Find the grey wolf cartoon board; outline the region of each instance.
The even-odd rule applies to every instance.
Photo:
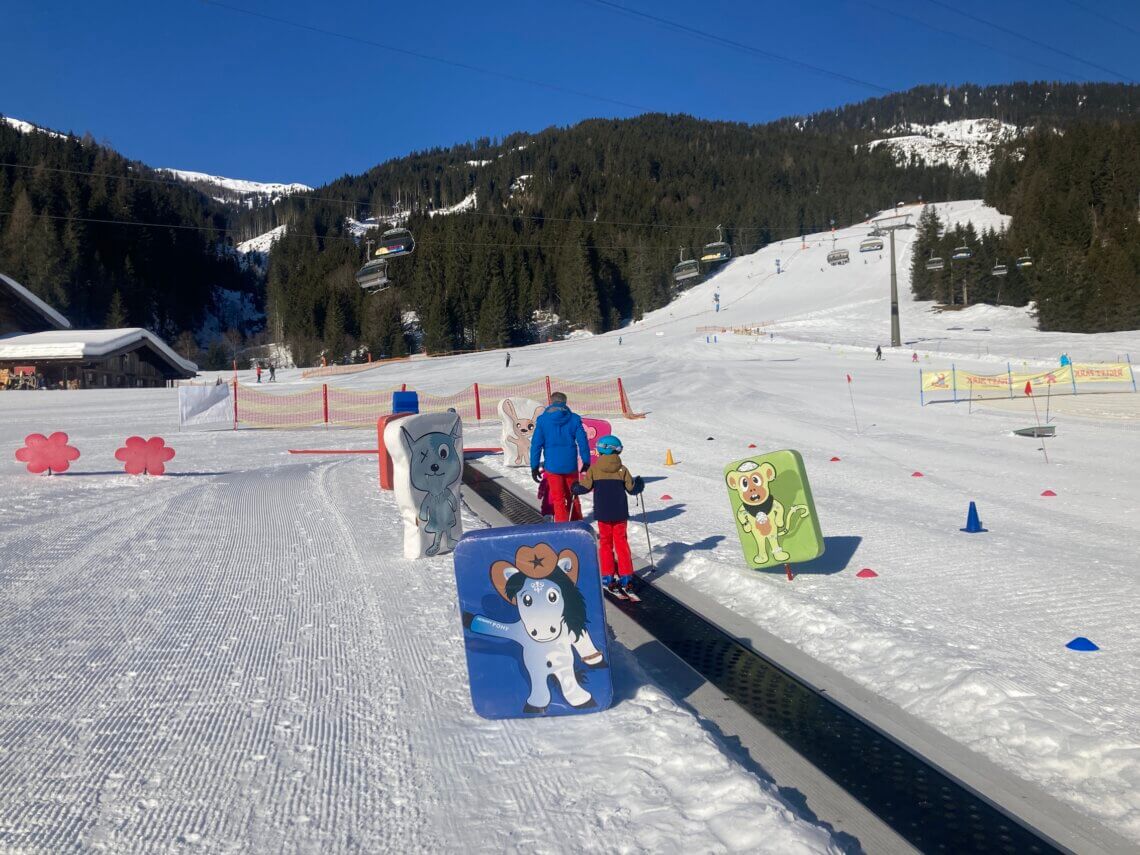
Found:
[[[463,446],[462,423],[457,413],[449,412],[416,415],[389,423],[384,429],[384,444],[391,454],[393,465],[393,485],[404,528],[404,557],[411,559],[434,556],[452,551],[462,534],[460,491],[463,467]]]

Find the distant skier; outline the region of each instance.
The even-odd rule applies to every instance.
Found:
[[[255,363],[255,369],[256,381],[259,385],[261,383],[262,371],[262,366],[260,362]]]
[[[581,480],[570,487],[575,496],[594,491],[594,515],[599,531],[599,563],[603,586],[621,598],[640,599],[632,591],[633,567],[627,532],[629,512],[626,494],[637,495],[644,490],[644,482],[640,476],[634,477],[623,464],[620,457],[623,447],[617,436],[607,435],[597,440],[596,447],[599,457],[583,474]],[[615,579],[615,552],[617,575]]]
[[[881,346],[876,346],[876,360],[881,362],[882,358],[882,351]]]
[[[621,336],[619,336],[618,344],[621,346],[623,340]]]
[[[912,352],[912,363],[916,363],[920,360],[919,359],[917,352]]]
[[[276,382],[276,374],[275,363],[270,362],[268,367],[269,369],[269,382]]]
[[[509,352],[507,352],[505,356],[505,367],[509,368],[511,360],[511,356]]]

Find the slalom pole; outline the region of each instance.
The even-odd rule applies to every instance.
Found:
[[[852,382],[852,378],[850,374],[846,374],[849,391],[849,395],[851,402],[857,435],[860,433],[856,410],[853,397],[853,391],[851,386]]]
[[[650,539],[645,506],[644,502],[643,493],[639,493],[638,498],[642,513],[642,522],[646,535],[648,551],[648,555],[651,566],[651,573],[656,573],[656,568],[652,553],[652,545]]]
[[[1048,425],[1050,420],[1051,386],[1053,385],[1051,383],[1047,383],[1047,394],[1046,417],[1045,423]]]
[[[1032,390],[1031,382],[1027,380],[1025,388],[1025,395],[1030,398],[1033,404],[1035,419],[1038,429],[1040,435],[1041,424],[1036,405],[1036,401],[1033,395]],[[1048,458],[1045,446],[1045,438],[1043,434],[1038,436],[1042,440],[1042,445],[1040,449],[1043,453],[1045,461],[1048,465]]]

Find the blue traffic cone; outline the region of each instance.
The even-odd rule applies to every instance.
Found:
[[[1094,642],[1085,637],[1077,637],[1065,645],[1068,649],[1078,651],[1096,651],[1100,649]]]
[[[981,526],[979,516],[975,502],[971,501],[969,506],[966,526],[959,530],[969,533],[981,533],[989,531]]]

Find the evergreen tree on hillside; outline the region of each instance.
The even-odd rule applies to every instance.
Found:
[[[128,326],[128,320],[121,292],[115,289],[104,320],[104,326],[109,329],[122,328]]]

